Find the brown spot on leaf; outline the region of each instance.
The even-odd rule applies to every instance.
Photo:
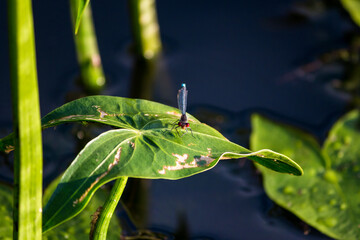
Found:
[[[96,109],[100,114],[100,118],[102,118],[108,115],[108,113],[104,112],[106,111],[101,110],[101,107],[97,105],[93,105],[93,107],[97,108]]]
[[[166,113],[166,114],[175,115],[173,116],[181,117],[181,114],[177,112],[173,111],[169,112],[171,111],[167,112]]]
[[[160,115],[156,114],[153,114],[145,113],[144,116],[151,117],[157,117]]]
[[[86,191],[82,194],[80,198],[75,200],[73,203],[73,207],[74,206],[78,203],[83,201],[90,191],[100,180],[106,176],[115,165],[119,163],[121,152],[121,148],[120,146],[115,155],[114,160],[113,162],[109,164],[108,169],[108,170],[95,179],[95,180]]]
[[[122,113],[116,114],[117,113],[110,114],[102,110],[100,106],[96,105],[91,106],[96,108],[96,109],[100,114],[100,118],[104,118],[106,116],[114,117],[117,116],[122,116],[126,115]]]
[[[132,148],[135,148],[135,143],[130,141],[126,142],[130,144]]]
[[[5,153],[7,154],[14,150],[15,148],[15,147],[11,145],[7,145],[5,148]]]
[[[195,158],[195,160],[197,164],[197,166],[207,166],[212,162],[215,160],[215,159],[208,156],[209,155],[205,156],[201,155],[203,156],[200,156],[200,158]]]
[[[100,208],[99,206],[93,215],[91,215],[91,227],[89,235],[89,239],[93,239],[93,235],[98,219],[100,215],[103,210],[103,208],[101,205]]]
[[[208,165],[213,161],[216,159],[211,158],[208,156],[201,156],[198,158],[194,158],[194,160],[192,162],[188,163],[185,161],[188,159],[189,155],[188,154],[178,155],[180,154],[175,154],[173,153],[172,155],[177,158],[175,162],[176,165],[174,166],[162,166],[164,167],[160,170],[158,170],[158,173],[161,174],[165,174],[167,170],[170,171],[182,170],[183,169],[190,168],[203,167]]]

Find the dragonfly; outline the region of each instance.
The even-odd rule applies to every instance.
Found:
[[[182,82],[181,86],[180,90],[179,90],[177,95],[178,107],[181,112],[181,115],[180,120],[178,120],[173,123],[175,125],[172,127],[172,131],[175,128],[179,135],[177,128],[180,128],[186,131],[180,136],[182,136],[188,132],[188,128],[190,130],[192,135],[193,135],[193,131],[192,130],[188,121],[186,113],[187,101],[188,90],[186,88],[186,84]],[[177,121],[177,125],[176,123]]]

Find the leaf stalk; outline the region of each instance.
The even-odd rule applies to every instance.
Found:
[[[105,203],[96,223],[94,231],[90,234],[90,239],[97,240],[106,240],[107,232],[110,221],[113,214],[118,203],[125,188],[128,178],[129,177],[122,177],[118,179],[117,179],[106,202]]]

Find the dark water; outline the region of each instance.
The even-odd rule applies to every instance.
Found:
[[[154,93],[153,100],[175,106],[177,88],[185,81],[189,89],[189,112],[205,122],[220,129],[229,139],[247,147],[250,130],[249,116],[252,112],[259,111],[309,131],[322,140],[331,125],[347,108],[349,96],[332,89],[331,80],[342,76],[344,69],[340,64],[327,64],[317,71],[303,74],[295,71],[301,66],[314,61],[322,54],[349,46],[345,35],[355,27],[337,6],[314,11],[298,5],[305,2],[279,0],[265,1],[173,1],[157,0],[158,14],[165,53],[153,87]],[[190,239],[328,239],[312,228],[308,235],[303,235],[309,228],[293,216],[278,208],[266,197],[261,185],[261,179],[248,161],[221,162],[212,170],[186,179],[175,181],[159,180],[148,182],[147,227],[156,231],[172,233],[186,231]],[[74,78],[79,74],[73,44],[68,5],[67,1],[34,1],[34,11],[39,82],[42,115],[63,104],[69,97],[76,94],[77,89]],[[92,1],[98,40],[105,72],[108,78],[108,85],[102,94],[120,96],[130,96],[133,61],[128,49],[131,38],[126,2],[115,1]],[[72,128],[60,127],[56,131],[46,130],[44,134],[45,168],[44,179],[48,182],[67,167],[77,152]],[[0,34],[0,41],[0,127],[0,138],[11,131],[11,115],[7,34]],[[0,32],[7,32],[5,1],[0,1]],[[4,181],[11,181],[11,175],[6,169],[1,171]]]

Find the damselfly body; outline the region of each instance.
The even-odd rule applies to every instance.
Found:
[[[172,129],[176,128],[174,129],[178,132],[177,128],[179,128],[179,127],[184,130],[185,130],[185,133],[181,135],[181,136],[187,133],[189,128],[193,136],[192,128],[191,130],[190,125],[188,122],[187,116],[186,114],[187,100],[188,90],[186,89],[186,85],[184,82],[181,86],[181,88],[178,92],[177,97],[178,103],[178,107],[181,112],[181,115],[180,120],[176,121]],[[176,123],[177,121],[177,124],[175,124]]]

